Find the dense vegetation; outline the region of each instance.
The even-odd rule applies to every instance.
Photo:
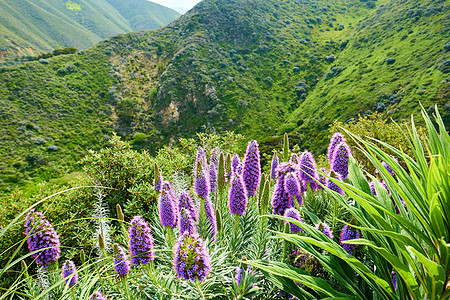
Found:
[[[10,0],[5,0],[0,3],[0,64],[10,64],[22,60],[26,60],[43,52],[47,52],[60,47],[75,47],[79,49],[85,49],[94,45],[103,39],[116,34],[146,29],[154,29],[166,25],[178,17],[179,13],[160,5],[144,0],[128,0],[125,5],[122,1],[106,0],[26,0],[22,1]]]
[[[198,132],[220,132],[231,130],[259,140],[268,156],[284,132],[289,132],[301,149],[307,148],[317,154],[325,153],[327,129],[334,120],[344,122],[378,111],[385,117],[400,119],[416,111],[420,100],[427,107],[436,102],[441,109],[445,125],[449,123],[448,37],[448,1],[431,1],[424,3],[415,0],[364,2],[358,0],[334,1],[232,1],[205,0],[188,13],[166,27],[153,31],[131,33],[113,37],[88,50],[72,55],[64,55],[0,70],[1,156],[0,185],[3,189],[34,180],[47,179],[77,169],[76,162],[90,149],[100,149],[114,132],[153,153],[163,145],[174,142],[180,137],[192,137]]]
[[[437,110],[433,122],[423,109],[422,114],[428,131],[423,139],[415,126],[409,126],[405,144],[393,146],[376,140],[392,152],[393,156],[350,132],[346,132],[377,171],[371,174],[354,159],[342,133],[333,134],[329,147],[327,169],[318,170],[309,151],[296,154],[290,149],[287,134],[269,173],[262,174],[257,141],[250,141],[242,161],[234,154],[242,137],[229,134],[222,136],[198,135],[202,146],[194,157],[197,140],[183,140],[181,151],[172,151],[166,147],[154,158],[132,150],[124,143],[113,137],[113,149],[105,149],[90,155],[86,162],[90,182],[99,186],[66,191],[44,198],[22,211],[14,213],[14,220],[7,222],[0,232],[0,240],[11,243],[11,232],[26,231],[26,238],[13,238],[16,244],[1,254],[7,260],[0,272],[0,280],[11,280],[0,300],[11,297],[65,299],[107,299],[90,295],[104,295],[109,299],[263,299],[380,299],[447,299],[450,295],[448,267],[450,259],[449,204],[450,198],[449,161],[450,137]],[[136,207],[129,207],[131,189],[125,186],[152,180],[146,189],[157,196],[158,210],[155,201],[148,201],[142,217],[134,215]],[[66,214],[57,222],[53,210],[55,201],[76,214]],[[91,246],[96,250],[88,252],[82,236],[68,235],[73,231],[90,233]],[[95,193],[92,201],[79,201],[80,191]],[[27,239],[30,254],[19,256]],[[409,144],[411,157],[400,149]],[[90,218],[84,209],[90,206],[94,208]],[[77,204],[79,208],[71,208],[69,202]],[[128,205],[128,211],[122,210],[121,205]]]

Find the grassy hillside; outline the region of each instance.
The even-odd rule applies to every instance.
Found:
[[[25,0],[21,1],[9,0],[2,0],[0,4],[0,62],[10,62],[14,59],[23,56],[33,56],[39,53],[46,52],[61,47],[75,47],[81,49],[89,48],[104,38],[121,33],[144,29],[153,29],[167,24],[179,16],[177,12],[165,7],[143,0],[133,0],[133,6],[119,4],[114,1],[98,0]]]
[[[126,1],[120,0],[107,0],[107,2],[113,6],[124,17],[128,20],[133,31],[157,28],[166,25],[180,16],[180,14],[176,11],[155,3],[149,1],[135,0],[130,0]]]
[[[58,176],[77,167],[75,163],[88,149],[101,147],[113,130],[152,151],[181,137],[191,136],[200,131],[220,132],[233,130],[270,145],[274,136],[289,132],[298,138],[293,141],[318,153],[323,152],[328,126],[334,119],[345,121],[369,110],[375,104],[388,115],[399,119],[417,110],[420,100],[428,107],[432,103],[439,103],[447,121],[450,114],[448,76],[448,54],[443,47],[448,41],[448,1],[434,1],[420,7],[417,0],[364,2],[357,0],[322,1],[276,0],[205,0],[187,14],[164,28],[115,36],[80,54],[55,57],[45,61],[4,68],[0,71],[0,115],[2,119],[0,155],[4,158],[0,163],[0,186],[4,189],[36,179]],[[425,12],[420,16],[414,16],[419,9]]]

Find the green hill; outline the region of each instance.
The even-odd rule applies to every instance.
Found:
[[[362,2],[358,0],[317,1],[297,0],[204,0],[187,14],[162,29],[124,34],[107,39],[96,46],[75,55],[66,55],[13,67],[5,67],[0,70],[0,117],[4,125],[0,129],[0,168],[1,187],[5,189],[38,178],[51,178],[77,168],[76,161],[90,149],[102,147],[113,131],[128,139],[144,140],[145,147],[151,151],[180,137],[191,136],[200,131],[222,132],[233,130],[264,142],[287,131],[302,136],[303,146],[321,153],[329,124],[335,119],[345,121],[362,113],[378,110],[399,119],[417,111],[420,101],[427,107],[438,102],[448,123],[450,112],[448,66],[449,46],[448,1],[385,0]]]
[[[47,52],[60,47],[75,47],[81,49],[87,48],[107,37],[122,33],[145,29],[154,29],[167,24],[178,17],[178,13],[170,9],[145,0],[138,0],[128,1],[126,5],[118,1],[94,0],[1,0],[0,5],[0,62],[7,62],[22,56],[33,56],[38,53]]]

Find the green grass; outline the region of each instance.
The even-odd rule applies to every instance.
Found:
[[[22,57],[35,56],[40,53],[47,52],[60,47],[74,47],[80,49],[91,47],[103,39],[113,35],[144,29],[153,29],[167,24],[179,16],[176,12],[168,8],[143,0],[135,0],[132,6],[121,5],[112,1],[100,0],[71,0],[67,1],[57,0],[26,0],[22,1],[6,0],[0,3],[0,47],[2,54],[0,58],[0,64],[10,64]]]

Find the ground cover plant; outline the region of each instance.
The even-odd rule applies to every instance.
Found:
[[[395,158],[387,154],[369,140],[364,140],[347,131],[347,136],[354,139],[378,172],[366,173],[355,160],[343,133],[334,133],[328,148],[329,169],[318,169],[312,154],[306,150],[298,154],[291,151],[287,134],[278,154],[274,153],[269,172],[262,172],[258,144],[254,139],[248,143],[245,155],[234,154],[233,148],[199,147],[187,176],[173,176],[155,164],[152,169],[152,188],[158,196],[158,204],[151,207],[145,216],[123,214],[121,203],[114,203],[115,213],[109,213],[103,202],[108,202],[108,191],[118,188],[96,184],[98,212],[95,220],[96,250],[89,253],[81,252],[79,259],[58,261],[62,254],[77,245],[62,245],[58,229],[65,224],[55,224],[36,208],[53,197],[42,199],[18,214],[14,220],[0,229],[0,239],[15,227],[20,227],[27,235],[15,247],[6,264],[0,270],[0,280],[16,265],[21,265],[21,271],[14,273],[14,282],[4,289],[0,299],[161,299],[331,299],[445,299],[449,297],[449,264],[450,139],[437,109],[433,120],[422,111],[428,134],[422,143],[413,122],[407,134],[413,155],[409,156],[393,145],[382,144],[394,153]],[[30,252],[23,256],[16,255],[25,244]]]

